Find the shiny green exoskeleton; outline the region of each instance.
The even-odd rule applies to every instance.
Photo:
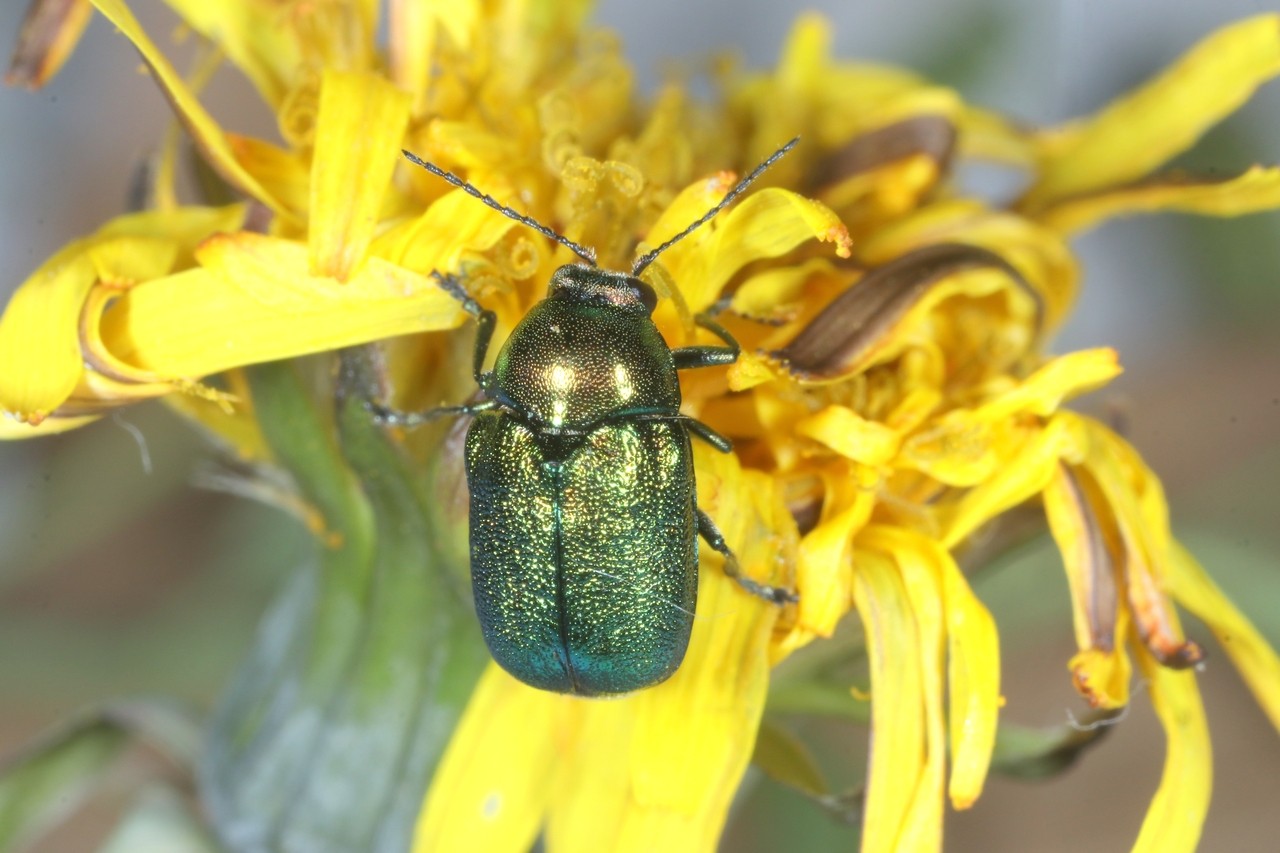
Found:
[[[584,695],[624,693],[662,682],[679,667],[689,641],[696,602],[699,535],[725,557],[725,570],[749,591],[778,603],[795,599],[787,590],[761,585],[738,574],[736,561],[710,518],[698,509],[690,436],[696,436],[727,453],[731,443],[700,422],[680,413],[679,370],[733,362],[739,353],[736,342],[708,316],[697,320],[724,344],[669,349],[650,317],[656,301],[653,291],[636,276],[657,254],[707,220],[788,148],[788,144],[748,177],[718,206],[671,241],[640,259],[631,274],[598,269],[589,251],[502,206],[450,174],[410,157],[496,208],[571,247],[589,263],[561,266],[553,275],[547,297],[532,308],[512,332],[489,371],[483,370],[496,318],[473,300],[457,277],[436,274],[436,279],[479,321],[473,371],[483,399],[476,403],[415,414],[398,413],[370,404],[384,422],[411,425],[446,415],[474,415],[466,440],[466,469],[470,495],[470,542],[473,594],[484,637],[495,660],[516,678],[538,688]]]

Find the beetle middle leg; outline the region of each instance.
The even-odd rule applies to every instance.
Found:
[[[742,574],[736,557],[728,547],[723,536],[711,518],[701,508],[696,508],[698,532],[711,548],[724,557],[724,572],[748,592],[772,603],[780,605],[799,601],[797,593],[785,588],[762,584]]]
[[[730,333],[713,318],[713,312],[703,312],[694,319],[698,326],[711,332],[724,342],[725,346],[712,346],[702,345],[678,348],[671,351],[676,370],[732,364],[737,360],[740,354],[740,346]]]
[[[496,322],[496,315],[492,311],[485,309],[467,292],[461,279],[454,275],[433,271],[431,275],[438,285],[461,304],[462,309],[477,320],[476,342],[473,357],[473,377],[483,393],[488,391],[493,381],[492,372],[483,370]],[[371,399],[365,399],[365,407],[379,423],[392,426],[413,427],[444,417],[469,416],[493,408],[498,404],[495,400],[487,398],[476,403],[439,407],[420,412],[404,412],[393,409]]]

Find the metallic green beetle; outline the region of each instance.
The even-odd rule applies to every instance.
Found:
[[[793,139],[738,184],[716,207],[672,239],[638,259],[630,274],[598,269],[592,252],[502,205],[455,176],[406,152],[408,158],[493,207],[569,247],[587,263],[561,266],[552,276],[548,295],[521,320],[499,353],[491,371],[483,370],[496,318],[471,298],[458,278],[435,273],[436,278],[478,322],[473,370],[482,398],[476,403],[408,414],[369,404],[383,422],[410,426],[448,415],[474,415],[466,440],[466,470],[470,493],[470,548],[474,600],[484,637],[495,660],[517,679],[542,689],[588,696],[629,692],[662,682],[680,666],[690,637],[696,601],[699,534],[725,558],[726,571],[748,590],[778,604],[796,599],[789,591],[756,583],[738,573],[736,560],[710,518],[697,507],[690,434],[727,453],[731,443],[700,422],[680,413],[679,370],[734,362],[740,352],[734,339],[707,315],[697,320],[725,344],[669,349],[650,318],[657,297],[637,276],[657,255],[712,217],[796,143]]]

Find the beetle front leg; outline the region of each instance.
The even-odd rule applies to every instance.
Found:
[[[762,584],[742,574],[736,557],[728,547],[722,535],[710,517],[701,509],[697,507],[698,532],[711,548],[724,557],[724,572],[750,593],[778,605],[797,602],[799,599],[796,593],[785,588]]]
[[[697,325],[713,333],[724,342],[726,346],[695,346],[679,348],[671,351],[676,370],[731,364],[737,360],[740,354],[740,345],[724,327],[714,320],[708,312],[699,315],[694,319]]]
[[[455,275],[442,273],[437,270],[430,273],[440,287],[456,299],[465,311],[477,320],[477,330],[473,361],[473,376],[478,386],[483,390],[488,390],[492,384],[492,372],[483,370],[496,322],[496,316],[494,312],[483,308],[466,290],[461,280]]]

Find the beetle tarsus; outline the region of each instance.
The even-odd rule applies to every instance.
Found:
[[[799,597],[793,590],[760,583],[742,574],[741,569],[736,557],[728,547],[723,536],[711,518],[702,509],[696,509],[699,533],[711,548],[724,557],[723,569],[726,575],[734,580],[747,592],[774,604],[781,605],[798,602]]]
[[[737,360],[740,354],[740,345],[732,335],[712,317],[721,310],[715,306],[710,310],[696,315],[695,324],[713,333],[724,342],[726,346],[710,346],[702,345],[678,348],[671,351],[676,370],[731,364]]]
[[[384,426],[415,427],[444,417],[470,416],[494,407],[493,401],[485,400],[478,403],[453,406],[439,407],[420,412],[405,412],[393,409],[370,399],[364,399],[363,404],[365,409],[370,412],[376,422]]]

